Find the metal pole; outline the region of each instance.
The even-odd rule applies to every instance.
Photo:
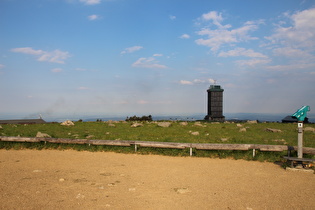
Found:
[[[303,158],[303,122],[299,121],[298,124],[298,158]]]

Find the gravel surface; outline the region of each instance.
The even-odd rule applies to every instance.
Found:
[[[172,157],[153,155],[121,154],[106,152],[81,152],[69,150],[64,151],[50,150],[0,150],[0,209],[243,209],[247,210],[254,209],[315,209],[315,174],[297,171],[287,171],[275,164],[252,161],[187,157]]]

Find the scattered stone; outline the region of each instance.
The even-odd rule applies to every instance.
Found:
[[[243,125],[238,123],[236,126],[239,127],[243,127]]]
[[[171,123],[169,122],[159,122],[157,125],[157,126],[162,127],[170,127],[171,125]]]
[[[315,128],[309,127],[305,127],[304,130],[305,131],[315,132]]]
[[[45,133],[42,133],[38,131],[36,135],[37,138],[51,138],[51,136]]]
[[[135,192],[136,190],[136,188],[129,188],[129,192]]]
[[[256,120],[251,120],[253,121],[249,120],[248,119],[247,123],[252,124],[257,124],[259,122]]]
[[[189,125],[188,124],[188,122],[180,122],[180,125],[185,126]]]
[[[271,140],[275,142],[280,142],[286,145],[288,143],[284,140],[286,139],[274,139],[276,140]]]
[[[195,121],[194,126],[205,127],[206,127],[206,125],[202,125],[200,122],[196,122]]]
[[[82,199],[86,197],[84,195],[79,193],[76,197],[76,199]]]
[[[267,128],[264,130],[275,133],[280,132],[281,134],[282,130],[278,129]]]
[[[73,138],[79,138],[79,134],[75,134],[71,136],[75,137]]]
[[[112,127],[116,127],[116,125],[112,123],[109,123],[108,126]]]
[[[174,189],[175,191],[176,192],[180,194],[183,194],[191,192],[188,188],[176,188]]]
[[[64,178],[60,178],[59,181],[60,182],[64,182],[66,180]]]
[[[143,124],[141,123],[134,123],[130,126],[133,127],[143,127]]]
[[[96,136],[92,135],[90,135],[86,136],[87,139],[94,138]]]
[[[248,130],[245,128],[240,128],[239,132],[246,132]]]
[[[4,129],[3,128],[0,124],[0,129]]]
[[[224,142],[228,141],[229,138],[221,138],[221,141]]]
[[[199,135],[199,132],[197,131],[195,132],[191,132],[191,134],[195,136]]]
[[[61,125],[68,126],[74,126],[74,123],[72,121],[68,120],[67,120],[63,122],[62,121]]]
[[[42,172],[42,170],[33,170],[33,173],[38,173]]]
[[[109,132],[104,133],[107,135],[108,135],[111,133]]]
[[[211,124],[220,124],[220,122],[211,122]]]

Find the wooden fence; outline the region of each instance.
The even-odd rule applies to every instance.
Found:
[[[297,150],[297,146],[275,145],[249,144],[216,144],[194,143],[185,143],[163,142],[142,141],[122,140],[99,140],[77,139],[51,138],[25,137],[14,137],[0,136],[0,141],[9,142],[47,142],[51,143],[74,144],[101,145],[114,146],[134,146],[136,152],[139,147],[166,148],[170,148],[181,149],[190,148],[190,156],[192,156],[192,149],[203,150],[240,150],[244,151],[249,150],[253,150],[253,156],[255,156],[255,150],[266,151],[271,151],[276,152]],[[315,155],[315,148],[303,147],[303,153]]]

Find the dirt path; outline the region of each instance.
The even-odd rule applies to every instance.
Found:
[[[136,209],[270,209],[315,209],[315,175],[311,173],[287,171],[272,163],[266,163],[238,160],[229,160],[189,157],[173,157],[146,155],[106,153],[102,152],[86,152],[45,150],[41,151],[31,150],[0,150],[0,209]]]

